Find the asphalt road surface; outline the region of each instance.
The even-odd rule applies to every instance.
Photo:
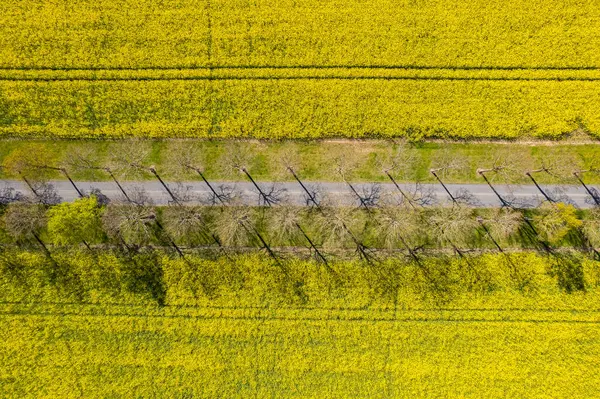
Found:
[[[490,188],[484,184],[448,184],[448,189],[454,196],[461,197],[470,196],[472,205],[486,207],[496,207],[502,204]],[[344,183],[318,182],[306,182],[307,188],[316,190],[319,198],[332,198],[336,203],[347,204],[358,204],[359,200],[350,187]],[[582,186],[560,186],[548,185],[541,187],[554,198],[581,208],[590,208],[593,203],[592,199]],[[544,198],[534,185],[504,186],[500,185],[495,188],[504,197],[510,197],[523,207],[536,207]],[[121,183],[127,194],[143,191],[154,204],[161,205],[170,203],[170,196],[162,185],[157,181],[144,181],[142,182],[125,182]],[[200,203],[209,198],[211,191],[204,182],[167,183],[168,187],[179,196],[186,197],[189,203]],[[217,191],[223,188],[227,191],[233,190],[243,203],[259,205],[260,195],[251,182],[210,182]],[[305,192],[299,184],[292,182],[279,183],[259,182],[257,183],[264,191],[269,191],[273,186],[280,192],[282,200],[297,204],[306,204],[307,198]],[[417,193],[431,198],[435,203],[442,204],[452,202],[442,186],[438,184],[421,184],[419,188],[414,184],[399,184],[400,188],[408,193]],[[123,200],[124,196],[114,182],[75,182],[78,188],[86,193],[94,188],[113,201]],[[69,181],[49,181],[63,201],[73,201],[79,196]],[[400,197],[398,190],[392,183],[382,183],[378,185],[380,199]],[[0,188],[11,187],[27,196],[33,196],[23,181],[3,180],[0,184]],[[362,194],[372,190],[374,184],[360,183],[353,183],[355,190]]]

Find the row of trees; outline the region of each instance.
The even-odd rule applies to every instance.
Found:
[[[171,248],[171,255],[183,261],[192,269],[200,256],[205,258],[232,257],[239,251],[262,250],[290,283],[294,279],[288,270],[290,258],[310,254],[319,262],[333,279],[338,278],[337,262],[342,255],[345,259],[353,253],[381,285],[397,286],[389,260],[397,260],[398,268],[413,264],[435,293],[443,291],[440,265],[453,263],[452,258],[459,258],[462,265],[468,269],[464,275],[475,280],[464,283],[478,285],[480,279],[486,279],[478,265],[479,251],[472,250],[478,246],[502,259],[510,278],[525,287],[530,279],[516,259],[510,244],[532,245],[543,256],[564,289],[571,291],[585,288],[580,261],[586,257],[597,258],[593,249],[577,241],[579,235],[591,230],[600,231],[600,219],[579,220],[571,207],[559,205],[542,211],[527,213],[504,209],[475,212],[472,208],[461,206],[413,210],[408,207],[388,206],[367,209],[330,206],[323,204],[313,207],[299,207],[280,204],[270,207],[173,205],[163,208],[129,203],[100,205],[95,195],[72,202],[49,207],[38,204],[12,203],[4,208],[1,223],[5,232],[24,248],[38,247],[47,259],[50,281],[59,281],[85,278],[73,276],[64,264],[64,250],[88,251],[88,259],[112,253],[132,267],[133,276],[142,276],[160,288],[161,272],[156,270],[157,260]],[[568,241],[579,246],[584,258],[559,246]],[[10,245],[4,245],[1,257],[8,257],[13,251]],[[15,259],[5,260],[17,271],[22,268]]]
[[[256,156],[245,143],[230,143],[222,148],[206,146],[196,142],[172,142],[160,154],[162,167],[158,168],[151,164],[157,158],[150,141],[128,141],[110,144],[106,149],[110,156],[106,156],[99,146],[69,145],[65,157],[60,157],[47,146],[33,144],[19,147],[7,155],[0,166],[4,175],[22,179],[42,202],[52,203],[59,200],[44,183],[59,174],[69,181],[78,196],[85,195],[74,180],[73,176],[109,179],[115,182],[124,196],[128,195],[122,188],[122,180],[144,180],[152,177],[162,184],[172,201],[186,200],[185,193],[175,191],[179,186],[171,187],[165,183],[165,175],[171,183],[187,180],[195,176],[208,184],[207,172],[234,180],[244,177],[255,184]],[[447,182],[464,180],[466,175],[476,169],[476,176],[497,194],[497,185],[507,186],[509,193],[511,184],[529,183],[534,185],[543,199],[550,202],[570,202],[559,187],[551,189],[543,188],[544,181],[581,186],[588,196],[586,201],[592,205],[600,206],[600,193],[586,182],[586,177],[600,174],[600,161],[568,153],[553,153],[535,160],[524,148],[507,146],[508,148],[496,150],[493,157],[486,156],[483,160],[456,151],[442,150],[434,153],[430,166],[431,178],[441,184],[452,201],[476,205],[476,199],[465,190],[450,192]],[[347,183],[362,176],[357,154],[361,148],[347,146],[333,147],[325,165],[312,158],[310,153],[300,155],[300,148],[276,151],[267,164],[270,180],[288,180],[299,181],[306,169],[320,169],[319,175],[326,176],[324,180],[341,180]],[[372,154],[375,158],[368,161],[381,176],[393,183],[411,181],[420,168],[423,154],[413,147],[391,142],[388,151]],[[513,194],[498,198],[503,206],[514,205],[518,207],[532,206],[536,204],[517,200]],[[362,197],[372,202],[378,200],[381,192],[376,185],[362,193]],[[435,199],[421,187],[414,200],[426,205]],[[217,192],[224,189],[218,184],[213,191],[213,203],[219,202]],[[229,197],[231,193],[219,192],[220,196]],[[261,194],[260,201],[270,200]],[[349,185],[354,194],[358,193]]]
[[[469,263],[469,252],[476,247],[484,247],[505,255],[514,246],[534,248],[550,258],[560,271],[566,263],[564,253],[557,248],[569,243],[597,260],[600,235],[600,213],[594,208],[582,221],[573,206],[561,202],[538,183],[535,176],[540,173],[555,173],[559,166],[550,164],[527,173],[545,199],[539,211],[524,210],[512,197],[501,195],[493,182],[508,177],[516,170],[510,156],[499,158],[490,168],[478,170],[479,174],[497,196],[503,207],[494,211],[473,211],[473,195],[465,191],[452,192],[445,183],[446,177],[462,167],[460,160],[440,157],[430,172],[446,190],[450,206],[432,207],[433,197],[417,183],[412,190],[403,189],[397,182],[413,161],[410,149],[403,148],[378,160],[382,171],[397,188],[395,195],[382,196],[378,185],[359,190],[352,180],[356,165],[351,154],[332,154],[332,168],[356,198],[356,207],[340,205],[300,178],[302,158],[294,153],[284,153],[279,162],[282,170],[298,183],[304,193],[307,207],[294,206],[286,203],[284,193],[276,185],[257,182],[249,166],[250,154],[239,147],[225,153],[221,160],[222,165],[252,183],[259,197],[259,207],[249,207],[242,204],[234,191],[228,187],[208,180],[200,157],[187,145],[173,148],[171,173],[195,172],[209,188],[210,195],[204,199],[205,206],[191,205],[194,199],[185,187],[166,183],[159,170],[147,163],[148,154],[142,146],[120,146],[109,166],[98,165],[93,154],[77,151],[66,166],[57,164],[33,152],[11,154],[2,164],[8,172],[22,177],[32,193],[27,197],[8,189],[2,191],[2,202],[7,205],[3,219],[5,229],[17,243],[35,242],[52,261],[52,248],[48,245],[82,245],[93,251],[93,244],[107,244],[121,251],[135,253],[148,246],[168,246],[184,260],[189,247],[211,248],[227,255],[229,249],[258,247],[286,272],[279,247],[308,248],[311,254],[329,269],[331,256],[352,249],[375,274],[379,274],[380,250],[384,247],[423,266],[423,272],[427,274],[424,260],[429,248],[445,248]],[[84,193],[70,175],[71,170],[100,170],[113,180],[122,193],[122,199],[111,204],[101,192]],[[137,177],[145,173],[155,177],[171,200],[169,207],[157,208],[142,189],[126,190],[119,179]],[[60,200],[47,181],[49,171],[61,171],[82,199],[72,204],[55,205]],[[583,183],[594,202],[597,193],[583,182],[582,175],[588,171],[580,170],[572,175]],[[507,257],[507,264],[516,276],[520,269]]]

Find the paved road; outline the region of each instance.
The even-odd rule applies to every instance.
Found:
[[[479,184],[451,184],[447,186],[452,193],[463,192],[470,192],[479,206],[494,207],[500,205],[500,201],[487,185]],[[346,184],[342,183],[320,182],[322,183],[307,183],[309,187],[316,188],[321,196],[334,198],[341,203],[358,203],[357,198]],[[510,196],[526,206],[536,206],[543,198],[535,186],[523,185],[521,186],[498,186],[497,189],[502,196]],[[555,186],[549,185],[542,188],[550,193],[560,194],[563,201],[568,201],[581,208],[591,207],[590,197],[582,186]],[[155,204],[168,204],[170,198],[163,186],[157,181],[146,181],[142,182],[128,182],[122,183],[124,190],[129,193],[133,192],[141,187]],[[214,188],[224,186],[234,190],[246,204],[257,204],[259,200],[258,192],[250,182],[212,182]],[[203,182],[185,182],[180,184],[172,183],[167,183],[170,188],[175,191],[182,187],[192,198],[192,202],[199,202],[210,195],[209,187]],[[89,192],[92,188],[98,189],[111,200],[119,200],[124,198],[114,182],[76,182],[77,186],[85,192]],[[298,183],[287,182],[275,184],[275,188],[283,190],[283,194],[288,201],[298,204],[306,204],[306,195]],[[77,198],[77,193],[68,181],[50,181],[63,201],[72,201]],[[449,198],[441,185],[437,184],[421,184],[421,191],[429,193],[437,203],[449,203]],[[26,195],[31,195],[26,185],[22,181],[8,180],[0,181],[0,189],[7,186],[12,188]],[[397,191],[392,183],[381,183],[380,188],[380,196],[397,195]],[[361,193],[373,185],[362,183],[353,184],[357,191]],[[400,184],[400,187],[408,192],[415,192],[415,184]],[[259,182],[260,186],[266,188],[272,187],[273,183]]]

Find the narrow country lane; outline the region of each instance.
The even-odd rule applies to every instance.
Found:
[[[469,192],[474,200],[474,206],[489,207],[500,207],[500,202],[489,186],[482,184],[447,184],[452,194]],[[565,186],[547,185],[542,188],[553,196],[581,208],[588,208],[592,206],[591,198],[582,186]],[[357,198],[346,184],[338,182],[310,182],[306,184],[317,190],[321,196],[335,199],[336,203],[347,204],[359,203]],[[535,207],[544,199],[534,185],[517,185],[508,187],[499,185],[495,188],[504,197],[512,196],[522,207]],[[129,181],[121,183],[126,192],[143,189],[155,205],[168,205],[170,197],[158,181],[145,181],[133,182]],[[204,182],[166,182],[172,190],[186,193],[191,199],[190,203],[200,203],[209,196],[210,190]],[[250,205],[259,203],[259,194],[251,182],[226,182],[216,181],[211,183],[215,187],[225,186],[235,192],[243,202]],[[274,184],[277,189],[282,190],[282,199],[301,206],[306,203],[304,191],[297,183],[291,182],[280,183],[258,182],[263,188],[269,188]],[[124,198],[114,182],[84,182],[76,181],[77,187],[85,193],[94,188],[98,189],[111,200],[119,200]],[[436,203],[449,203],[450,199],[440,184],[420,184],[419,190],[431,196]],[[63,202],[73,201],[78,197],[77,193],[69,182],[56,180],[48,182],[54,186]],[[2,180],[0,184],[0,188],[11,187],[27,196],[31,194],[24,182],[13,180]],[[394,185],[390,183],[379,183],[381,198],[398,193]],[[372,187],[373,183],[352,183],[359,193]],[[400,187],[408,192],[414,192],[416,188],[415,184],[400,184]]]

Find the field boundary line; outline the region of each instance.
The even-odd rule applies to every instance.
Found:
[[[320,317],[296,317],[274,316],[235,316],[213,315],[168,315],[146,314],[91,314],[48,312],[0,312],[0,317],[17,317],[21,316],[26,317],[34,316],[43,317],[60,317],[101,318],[106,317],[113,318],[152,318],[175,319],[220,320],[247,321],[274,321],[339,322],[386,323],[508,323],[557,324],[585,324],[600,325],[600,320],[555,319],[495,319],[473,318],[375,318],[372,319],[356,317],[350,318]]]
[[[55,317],[102,318],[106,317],[123,318],[193,319],[198,320],[278,321],[335,322],[388,323],[404,322],[473,323],[566,323],[600,324],[600,315],[596,312],[573,312],[565,311],[555,312],[557,317],[551,317],[552,312],[539,312],[535,310],[523,312],[489,310],[477,312],[467,310],[457,311],[422,311],[416,310],[375,312],[368,310],[284,309],[271,308],[261,309],[234,308],[228,309],[188,308],[187,309],[142,307],[127,309],[100,307],[94,309],[84,306],[73,306],[66,308],[62,306],[6,306],[0,310],[0,317]]]
[[[244,305],[240,306],[168,304],[161,307],[153,304],[117,303],[108,303],[104,304],[100,303],[82,302],[51,302],[47,301],[41,302],[0,301],[0,306],[22,306],[26,307],[63,306],[105,308],[145,308],[150,310],[171,309],[221,310],[248,310],[271,311],[337,311],[386,312],[393,313],[394,309],[391,305],[389,308],[337,307],[331,306],[327,307],[309,306],[276,306],[278,307]],[[399,310],[397,311],[406,313],[411,312],[429,313],[438,312],[510,312],[521,313],[525,312],[570,313],[600,313],[600,308],[593,308],[589,309],[581,308],[548,308],[530,309],[501,307],[499,308],[451,308],[438,307],[440,308],[428,308]]]
[[[0,71],[131,71],[154,70],[207,70],[211,69],[215,70],[224,69],[396,69],[429,70],[435,69],[444,70],[466,70],[470,71],[477,70],[491,71],[496,70],[506,71],[527,70],[552,71],[587,71],[600,70],[600,66],[494,66],[488,65],[476,66],[428,65],[405,64],[389,65],[364,65],[360,64],[316,65],[305,64],[293,65],[267,65],[223,64],[221,65],[196,65],[162,66],[158,65],[154,66],[103,66],[95,67],[91,66],[85,67],[71,66],[73,67],[49,66],[0,66]]]
[[[600,69],[556,69],[552,70],[530,69],[469,69],[447,68],[355,68],[349,67],[333,68],[312,67],[300,68],[263,67],[259,68],[229,67],[222,67],[216,68],[208,67],[189,69],[82,69],[62,70],[58,69],[20,70],[0,70],[0,81],[26,81],[47,82],[70,81],[201,81],[270,80],[374,80],[481,81],[600,81]]]
[[[18,78],[0,77],[0,81],[17,82],[75,82],[79,81],[100,82],[117,82],[121,81],[132,82],[165,81],[232,81],[255,80],[259,81],[296,80],[375,80],[398,81],[523,81],[570,82],[574,81],[589,82],[593,82],[600,81],[600,77],[589,78],[569,77],[562,78],[540,77],[533,78],[521,77],[487,77],[483,78],[473,77],[454,77],[432,76],[425,77],[401,76],[264,76],[220,76],[206,77],[202,76],[190,77],[178,76],[180,77],[148,77],[122,78],[118,77],[104,78],[82,77],[66,77],[44,78],[40,77]]]

